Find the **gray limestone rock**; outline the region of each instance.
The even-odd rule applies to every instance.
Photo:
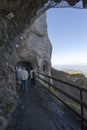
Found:
[[[16,48],[17,52],[17,57],[16,55],[17,59],[17,62],[25,61],[29,62],[32,66],[34,68],[39,71],[40,70],[41,72],[50,73],[51,61],[51,57],[52,47],[50,41],[48,37],[47,31],[46,14],[44,14],[37,19],[36,20],[27,30],[26,29],[24,33],[21,37],[21,40],[19,45],[17,49]],[[44,67],[45,65],[45,69]]]

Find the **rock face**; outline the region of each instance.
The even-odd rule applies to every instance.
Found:
[[[32,26],[27,26],[25,30],[21,33],[15,37],[14,36],[9,38],[10,24],[9,26],[9,30],[7,29],[8,23],[6,19],[2,19],[0,22],[0,37],[1,35],[0,44],[0,84],[0,113],[1,117],[0,119],[3,119],[2,123],[2,127],[4,122],[3,116],[5,117],[10,111],[13,107],[13,106],[17,105],[18,100],[18,96],[16,91],[15,76],[15,66],[20,65],[27,67],[30,69],[34,68],[35,69],[38,71],[45,73],[50,74],[51,62],[50,63],[52,48],[50,41],[48,37],[47,31],[46,14],[44,14],[38,18]]]
[[[21,35],[21,40],[19,44],[18,42],[18,48],[16,48],[16,61],[19,62],[26,61],[30,63],[32,67],[33,68],[34,68],[38,71],[44,72],[48,74],[49,72],[50,74],[51,62],[50,63],[52,48],[50,41],[48,37],[47,31],[46,14],[44,14],[37,19],[36,20],[32,26],[26,30],[25,31],[23,35]]]

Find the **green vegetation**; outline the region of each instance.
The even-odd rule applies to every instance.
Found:
[[[19,92],[20,92],[20,85],[16,85],[16,91]]]
[[[1,107],[2,110],[5,115],[7,115],[11,110],[13,106],[13,103],[10,103],[6,104],[6,105]]]
[[[68,70],[64,71],[65,73],[72,74],[82,74],[82,73],[77,71],[71,70]]]

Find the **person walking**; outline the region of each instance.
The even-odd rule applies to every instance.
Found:
[[[21,83],[22,81],[21,86],[21,91],[23,91],[27,92],[27,83],[28,77],[29,75],[27,69],[26,71],[24,67],[23,70],[21,72]]]
[[[36,76],[36,71],[35,70],[31,70],[30,73],[31,85],[32,86],[34,87],[35,86]]]
[[[22,68],[20,67],[16,67],[16,76],[17,84],[21,85],[21,74]]]

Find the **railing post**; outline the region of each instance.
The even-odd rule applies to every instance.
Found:
[[[37,88],[39,84],[39,72],[37,72]]]
[[[83,118],[81,118],[81,124],[82,130],[84,130],[84,123]],[[82,101],[83,100],[82,89],[80,89],[80,100]],[[83,114],[83,107],[84,106],[80,105],[81,109],[81,116],[83,116],[84,112]]]

